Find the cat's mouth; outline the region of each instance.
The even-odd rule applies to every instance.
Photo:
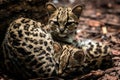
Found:
[[[66,37],[66,34],[58,34],[59,37]]]

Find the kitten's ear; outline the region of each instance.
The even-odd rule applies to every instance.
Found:
[[[85,6],[83,5],[78,5],[74,7],[73,6],[72,12],[79,18],[83,9]]]
[[[75,52],[73,56],[75,60],[79,62],[81,64],[85,61],[86,57],[85,59],[86,56],[84,51],[82,50],[78,50],[80,51]]]
[[[46,8],[50,14],[52,13],[57,9],[55,5],[54,4],[49,2],[49,3],[46,4]]]

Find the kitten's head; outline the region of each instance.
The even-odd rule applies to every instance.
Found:
[[[79,5],[76,6],[72,8],[70,7],[57,7],[53,4],[52,3],[48,3],[47,5],[46,3],[46,7],[50,15],[50,17],[48,23],[50,27],[52,33],[55,34],[60,37],[65,37],[74,33],[77,27],[78,21],[83,8],[83,6]]]

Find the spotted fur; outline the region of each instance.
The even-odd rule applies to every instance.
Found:
[[[94,69],[103,68],[100,66],[106,67],[108,66],[104,66],[107,64],[112,65],[112,60],[111,56],[112,56],[110,49],[110,47],[105,44],[103,44],[100,42],[96,42],[92,40],[80,40],[76,41],[74,37],[75,37],[78,23],[81,12],[82,12],[83,6],[79,5],[75,6],[74,8],[66,7],[58,7],[58,8],[53,4],[47,4],[47,8],[51,15],[48,22],[48,25],[51,29],[51,34],[53,39],[58,42],[62,42],[66,44],[70,44],[83,50],[84,53],[86,58],[84,64],[82,66],[84,67],[78,68],[82,70],[81,71],[85,72],[89,72],[89,71]],[[65,62],[68,62],[69,60],[68,58],[68,61]],[[65,59],[67,60],[67,58]]]
[[[53,39],[60,42],[69,43],[71,44],[73,41],[74,36],[75,38],[75,33],[77,28],[78,20],[79,22],[79,17],[81,13],[83,6],[79,5],[76,6],[72,8],[70,7],[57,7],[53,4],[49,3],[45,6],[47,6],[48,11],[50,15],[50,17],[48,21],[48,25],[51,31],[51,32]]]
[[[12,76],[17,78],[18,79],[27,79],[41,77],[51,77],[63,74],[64,73],[69,69],[69,73],[72,72],[74,72],[74,68],[76,68],[76,66],[81,66],[84,60],[83,59],[85,58],[82,50],[78,49],[73,46],[53,41],[52,37],[51,36],[44,27],[47,27],[45,26],[44,26],[40,23],[30,19],[26,18],[19,18],[11,23],[9,28],[8,29],[4,40],[2,44],[2,48],[1,48],[3,52],[2,56],[4,57],[3,61],[4,65],[3,69],[6,69],[6,72],[10,74]]]
[[[91,41],[86,41],[88,40],[74,42],[73,37],[75,36],[76,28],[78,21],[78,17],[81,15],[78,13],[81,13],[82,7],[79,5],[73,8],[67,7],[61,7],[57,8],[52,4],[48,4],[46,5],[48,10],[51,15],[49,19],[48,24],[45,26],[40,23],[30,19],[26,18],[20,18],[16,20],[11,23],[8,29],[4,40],[2,44],[2,48],[3,54],[4,60],[3,58],[4,67],[10,74],[17,77],[21,79],[26,79],[40,77],[52,77],[57,75],[64,76],[68,75],[75,72],[85,73],[88,72],[93,69],[97,69],[104,65],[106,65],[102,63],[107,63],[107,61],[111,61],[111,55],[109,51],[109,47],[100,43],[95,42]],[[71,45],[65,44],[69,43],[73,45]]]
[[[54,54],[57,64],[59,65],[58,74],[63,77],[72,78],[72,77],[78,75],[76,74],[80,75],[80,74],[82,75],[87,73],[91,71],[92,70],[103,69],[103,70],[105,69],[113,66],[112,63],[112,55],[110,49],[107,45],[103,45],[102,43],[94,42],[90,40],[85,40],[87,41],[83,40],[85,41],[81,41],[79,45],[79,48],[77,48],[71,45],[61,44],[63,45],[57,44],[60,46],[57,46],[54,48],[58,50],[55,50],[55,56]]]
[[[53,47],[53,41],[50,34],[49,34],[41,29],[42,25],[41,23],[37,22],[34,21],[26,18],[19,18],[11,23],[10,27],[9,27],[2,45],[3,52],[5,60],[4,59],[5,66],[7,70],[8,71],[15,76],[15,72],[17,76],[17,77],[26,79],[36,77],[44,77],[55,76],[56,72],[56,64],[54,58],[52,58],[54,52]],[[20,75],[22,76],[19,76]]]
[[[85,56],[86,54],[86,59],[83,65],[83,72],[89,72],[90,70],[101,69],[105,69],[113,66],[112,61],[112,54],[109,46],[102,43],[93,41],[88,39],[89,40],[86,40],[80,41],[78,45],[77,46],[84,51],[85,54],[86,52]]]
[[[55,50],[56,48],[54,55],[56,61],[59,66],[58,69],[59,67],[58,71],[58,75],[63,76],[69,75],[69,74],[74,72],[79,68],[81,68],[81,65],[85,63],[84,62],[86,58],[84,53],[82,49],[79,49],[73,46],[60,43],[55,43],[54,46]]]

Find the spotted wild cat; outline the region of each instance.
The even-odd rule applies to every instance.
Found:
[[[99,68],[102,64],[104,62],[107,60],[111,60],[109,49],[106,45],[103,45],[99,43],[95,43],[95,45],[92,41],[90,42],[85,44],[85,45],[81,42],[78,44],[77,45],[81,48],[77,48],[76,46],[65,44],[67,43],[71,43],[70,44],[73,42],[73,37],[74,37],[78,22],[78,17],[79,17],[82,10],[82,6],[78,5],[72,8],[68,7],[54,7],[56,6],[51,3],[47,3],[46,7],[51,15],[50,17],[47,25],[43,25],[39,22],[26,18],[21,18],[17,19],[11,23],[8,29],[1,47],[3,53],[0,54],[3,60],[3,68],[11,74],[11,75],[20,79],[27,79],[39,77],[49,77],[60,76],[64,76],[68,75],[77,71],[84,72],[87,70],[89,71],[97,66]],[[97,51],[101,51],[99,52],[97,54]],[[57,39],[54,38],[56,37]]]

